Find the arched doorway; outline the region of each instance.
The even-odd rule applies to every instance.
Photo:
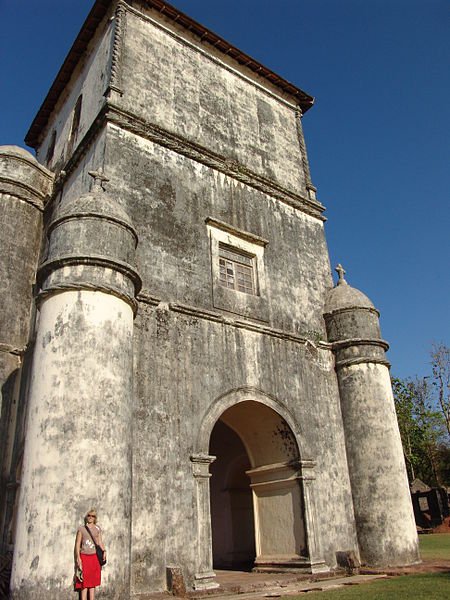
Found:
[[[211,480],[210,489],[213,563],[215,568],[238,568],[254,566],[258,570],[301,569],[309,565],[304,520],[304,513],[299,451],[294,434],[285,420],[273,409],[259,402],[249,400],[240,402],[225,410],[217,421],[211,433],[209,451],[216,459],[211,466]]]
[[[255,540],[253,502],[249,476],[245,473],[251,466],[246,450],[239,436],[227,425],[220,419],[216,424],[211,435],[210,454],[217,457],[210,467],[211,477],[210,497],[211,501],[212,546],[213,554],[213,569],[241,569],[246,570],[252,568],[255,560]]]

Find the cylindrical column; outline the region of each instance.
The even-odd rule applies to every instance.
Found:
[[[53,186],[53,174],[39,164],[29,152],[16,146],[0,146],[0,282],[0,385],[2,392],[0,396],[0,446],[2,450],[0,496],[0,553],[7,551],[13,541],[11,528],[12,510],[15,502],[17,450],[22,434],[20,430],[22,406],[19,400],[20,378],[22,359],[29,338],[33,287],[39,255],[42,233],[42,213]]]
[[[388,368],[384,365],[367,361],[339,368],[338,373],[342,412],[346,433],[346,445],[360,552],[362,563],[372,566],[390,566],[411,564],[419,561],[416,526],[412,507],[401,442],[396,416]]]
[[[39,271],[41,291],[38,301],[39,315],[29,396],[28,421],[11,588],[13,599],[28,600],[45,597],[54,600],[67,599],[73,572],[73,548],[76,528],[89,508],[97,508],[112,569],[103,570],[102,596],[110,600],[123,600],[129,596],[131,483],[132,349],[134,296],[139,288],[140,280],[132,265],[137,238],[126,213],[109,200],[98,184],[94,192],[62,207],[49,229],[49,256]]]
[[[368,298],[359,291],[349,286],[343,277],[343,267],[338,267],[340,278],[337,286],[330,292],[325,309],[325,318],[329,341],[333,343],[340,394],[342,415],[345,432],[346,446],[360,554],[362,564],[381,567],[413,564],[419,561],[418,542],[400,436],[396,416],[389,373],[389,364],[385,357],[386,343],[380,339],[378,313]]]

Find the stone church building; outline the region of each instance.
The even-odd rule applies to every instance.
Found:
[[[75,530],[91,506],[97,509],[108,552],[100,597],[124,600],[167,589],[170,567],[180,569],[187,589],[206,590],[216,587],[215,569],[231,568],[318,573],[339,570],[342,553],[353,552],[364,565],[378,567],[416,563],[419,559],[416,532],[385,354],[387,343],[381,338],[377,310],[366,296],[346,282],[342,267],[334,288],[324,230],[324,210],[311,181],[301,119],[314,103],[312,97],[162,0],[96,0],[27,134],[26,143],[36,149],[36,158],[17,146],[0,147],[1,275],[0,347],[2,472],[0,537],[2,555],[13,553],[10,589],[14,600],[63,600],[70,596]]]

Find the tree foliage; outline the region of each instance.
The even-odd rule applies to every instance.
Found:
[[[431,353],[432,377],[432,383],[434,390],[434,400],[442,415],[445,424],[448,437],[450,442],[450,348],[442,344],[433,344]]]
[[[410,481],[417,478],[432,486],[439,485],[450,486],[450,349],[443,344],[434,344],[431,351],[431,375],[422,378],[406,379],[393,378],[392,383],[399,427],[408,474]]]

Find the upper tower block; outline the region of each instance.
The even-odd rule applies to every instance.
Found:
[[[52,168],[62,168],[71,158],[83,139],[88,140],[103,121],[99,117],[105,109],[108,113],[107,118],[122,127],[129,125],[139,135],[141,129],[160,143],[163,136],[167,145],[178,151],[198,152],[199,156],[207,149],[209,161],[220,170],[234,169],[244,176],[257,176],[265,181],[270,181],[312,201],[316,213],[320,214],[322,206],[315,202],[315,190],[311,183],[300,118],[313,104],[313,98],[162,0],[150,0],[126,3],[97,0],[27,135],[26,142],[36,148],[39,160]]]

